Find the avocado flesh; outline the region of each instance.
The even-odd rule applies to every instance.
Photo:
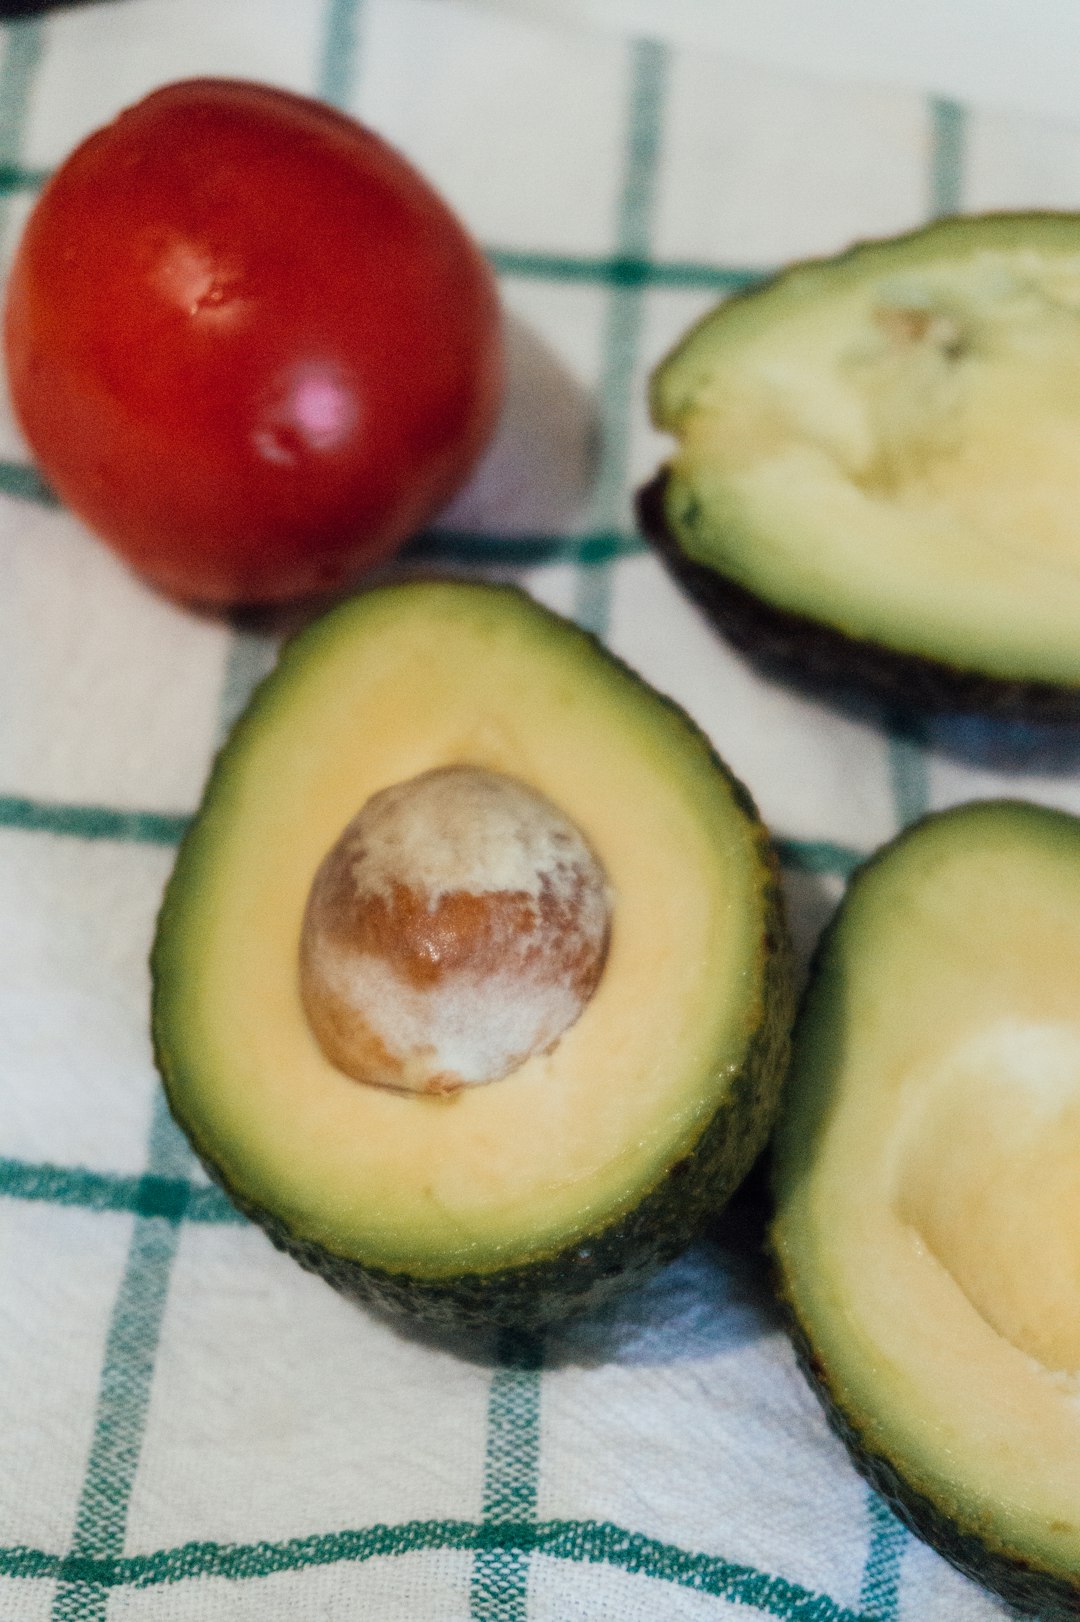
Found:
[[[763,289],[722,306],[689,334],[653,377],[654,420],[679,439],[665,486],[666,522],[687,558],[728,578],[778,609],[830,626],[845,636],[1002,680],[1080,685],[1080,650],[1074,634],[1080,602],[1080,217],[1033,215],[949,220],[902,239],[859,246],[837,259],[796,266]]]
[[[794,1060],[776,1140],[774,1247],[781,1283],[810,1372],[861,1466],[915,1528],[956,1563],[1018,1604],[1043,1606],[1048,1615],[1076,1615],[1080,1606],[1080,944],[1080,822],[1061,813],[1000,801],[967,807],[926,820],[858,874],[823,947],[796,1032]]]
[[[269,1215],[273,1236],[414,1280],[447,1280],[552,1260],[635,1211],[729,1108],[742,1162],[764,1141],[782,1067],[786,994],[765,998],[779,936],[773,858],[760,822],[693,724],[580,632],[509,588],[417,583],[372,591],[343,606],[292,642],[222,753],[166,894],[154,954],[154,1036],[171,1106],[211,1168],[252,1215]],[[600,857],[614,896],[611,949],[600,985],[581,1016],[550,1053],[533,1057],[511,1076],[442,1100],[400,1095],[348,1079],[323,1056],[300,1008],[297,963],[303,909],[317,864],[371,793],[449,762],[469,762],[515,776],[546,794],[575,822]],[[741,1073],[767,1020],[777,1033],[751,1109],[740,1100]]]

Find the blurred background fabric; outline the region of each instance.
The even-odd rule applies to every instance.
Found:
[[[813,73],[829,79],[891,85],[1063,118],[1078,116],[1075,66],[1080,50],[1080,12],[1067,0],[952,0],[911,0],[902,7],[891,7],[878,0],[761,0],[755,5],[732,4],[730,0],[486,0],[497,9],[511,9],[538,20],[561,21],[659,37],[684,47],[702,47],[776,68]]]

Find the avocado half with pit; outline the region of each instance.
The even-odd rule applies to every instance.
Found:
[[[1080,712],[1080,274],[1080,215],[1020,214],[949,219],[897,239],[860,244],[832,259],[802,263],[720,307],[692,329],[652,376],[651,405],[656,425],[676,436],[676,453],[640,501],[641,520],[676,575],[735,642],[767,665],[825,684],[862,684],[887,700],[939,709],[978,709],[1043,719]]]
[[[803,1363],[858,1466],[913,1529],[956,1565],[1016,1605],[1052,1619],[1080,1617],[1080,821],[1063,813],[1003,800],[973,804],[923,820],[857,873],[824,940],[796,1029],[792,1070],[775,1139],[773,1247]]]
[[[764,1143],[774,1115],[792,1019],[789,963],[774,850],[749,798],[690,720],[583,632],[508,586],[414,581],[374,589],[344,604],[292,640],[222,750],[166,891],[153,952],[153,1039],[170,1106],[210,1171],[279,1246],[350,1294],[447,1326],[539,1325],[591,1304],[681,1251],[739,1182]],[[349,996],[368,1010],[349,1036]],[[577,1004],[563,1007],[564,979],[576,987]]]

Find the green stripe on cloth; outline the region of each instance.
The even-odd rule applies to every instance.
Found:
[[[826,841],[812,841],[778,837],[775,841],[782,866],[794,871],[814,875],[834,875],[846,880],[866,858],[864,854],[852,848]]]
[[[255,688],[271,671],[276,661],[278,650],[277,638],[246,631],[233,637],[225,665],[224,680],[218,708],[218,745],[223,743],[235,722],[246,706]]]
[[[506,1332],[499,1345],[499,1366],[493,1378],[489,1406],[489,1433],[483,1509],[485,1522],[519,1522],[535,1518],[537,1499],[537,1466],[539,1455],[539,1395],[536,1375],[543,1365],[543,1347],[539,1337]]]
[[[781,1622],[872,1622],[861,1612],[850,1611],[825,1595],[813,1593],[786,1579],[714,1556],[692,1553],[606,1523],[584,1522],[540,1523],[533,1552],[573,1561],[608,1564],[631,1574],[658,1579],[756,1610]]]
[[[603,339],[603,364],[600,385],[601,429],[601,465],[593,504],[596,526],[602,531],[618,529],[623,521],[629,465],[630,432],[644,308],[644,293],[641,285],[612,284]],[[667,48],[655,40],[636,40],[631,46],[627,141],[616,228],[616,258],[643,259],[648,255],[655,211],[669,55]],[[599,635],[606,633],[610,609],[611,571],[608,563],[579,572],[573,617],[583,626]]]
[[[0,798],[0,827],[74,837],[90,841],[105,840],[128,843],[174,846],[179,842],[190,820],[187,815],[122,809],[93,805],[62,804],[3,794]]]
[[[630,251],[601,256],[550,253],[534,250],[517,250],[489,247],[484,251],[493,268],[501,276],[575,284],[600,284],[622,288],[645,289],[651,288],[729,294],[739,292],[758,284],[772,274],[768,269],[711,264],[702,262],[659,260]]]
[[[958,213],[962,209],[967,115],[965,108],[957,102],[944,98],[932,98],[929,103],[931,141],[929,175],[929,213],[932,219]]]
[[[898,828],[907,827],[925,815],[929,806],[929,782],[926,750],[929,734],[928,723],[924,717],[912,714],[894,715],[887,717],[888,756],[894,812]]]
[[[56,507],[60,505],[57,497],[33,467],[27,464],[6,460],[0,462],[0,493],[44,506]]]
[[[39,169],[30,169],[15,163],[0,161],[0,197],[20,192],[36,190],[48,179],[48,171]]]
[[[347,108],[356,78],[361,10],[360,0],[328,0],[323,31],[323,49],[318,93],[322,99],[340,108]]]
[[[108,1591],[86,1575],[87,1561],[116,1559],[122,1552],[132,1491],[139,1462],[161,1326],[181,1226],[195,1193],[189,1181],[195,1158],[169,1114],[162,1092],[155,1095],[146,1171],[132,1192],[135,1220],[125,1269],[111,1317],[99,1387],[94,1432],[78,1507],[72,1546],[62,1570],[52,1610],[52,1622],[104,1622]],[[235,634],[226,667],[219,709],[219,727],[227,724],[235,708],[244,702],[243,683],[255,681],[267,657],[266,639]],[[158,819],[148,826],[140,817],[122,813],[118,826],[123,837],[181,835],[187,819]],[[92,831],[88,837],[102,837],[101,816],[85,819],[73,829],[52,827],[49,831]],[[223,1220],[220,1207],[203,1197],[212,1220]]]
[[[173,1222],[185,1221],[245,1225],[246,1220],[222,1191],[215,1187],[193,1183],[187,1176],[172,1177],[148,1173],[137,1175],[102,1172],[83,1167],[66,1167],[47,1162],[29,1162],[11,1158],[0,1158],[0,1197],[48,1203],[92,1211],[162,1217]]]
[[[3,53],[0,57],[0,165],[10,176],[21,173],[19,165],[28,104],[36,74],[44,55],[44,28],[41,21],[25,19],[10,22],[0,28],[0,38],[4,43]]]
[[[507,1334],[502,1337],[499,1348],[500,1365],[493,1374],[489,1397],[483,1512],[485,1527],[528,1524],[535,1520],[540,1459],[539,1421],[543,1351],[539,1338]],[[477,1552],[471,1584],[470,1622],[525,1622],[527,1607],[528,1551],[520,1549],[507,1550],[500,1547]]]
[[[624,556],[639,554],[647,549],[641,537],[614,529],[574,535],[531,534],[514,536],[502,536],[495,533],[434,528],[419,535],[408,545],[405,558],[474,565],[504,565],[526,567],[571,563],[590,568]]]
[[[130,1496],[137,1470],[163,1312],[185,1199],[180,1193],[177,1208],[168,1215],[136,1216],[123,1277],[110,1320],[98,1397],[93,1438],[77,1512],[70,1561],[113,1559],[122,1554]],[[192,1162],[160,1094],[156,1095],[148,1158],[148,1176],[183,1186],[183,1175]],[[53,1622],[103,1622],[108,1595],[98,1584],[64,1576],[59,1583],[51,1613]]]
[[[870,1519],[870,1544],[860,1590],[860,1607],[878,1622],[895,1622],[898,1612],[900,1571],[903,1554],[909,1542],[907,1530],[877,1495],[871,1492],[868,1496],[868,1512]]]
[[[106,1592],[114,1588],[143,1589],[209,1577],[240,1581],[376,1558],[445,1550],[536,1554],[579,1564],[602,1564],[635,1575],[669,1583],[757,1611],[779,1622],[878,1622],[869,1612],[853,1610],[788,1580],[720,1557],[691,1552],[605,1522],[564,1520],[518,1523],[481,1523],[453,1520],[403,1522],[274,1542],[243,1544],[192,1543],[148,1554],[123,1557],[61,1557],[25,1547],[0,1548],[0,1576],[78,1581]]]

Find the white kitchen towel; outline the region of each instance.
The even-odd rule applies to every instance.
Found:
[[[757,1616],[799,1622],[987,1622],[1007,1611],[906,1533],[852,1469],[793,1363],[746,1212],[618,1307],[534,1342],[452,1350],[386,1326],[283,1258],[210,1187],[163,1111],[148,1039],[148,948],[164,879],[222,733],[276,653],[273,638],[198,618],[153,596],[49,497],[5,407],[0,412],[0,1610],[2,1622],[316,1622],[707,1622]],[[1002,789],[1080,811],[1077,731],[845,713],[757,675],[678,592],[633,531],[631,493],[664,454],[644,409],[646,373],[694,317],[783,262],[959,209],[1080,205],[1080,127],[883,83],[751,62],[681,40],[589,29],[451,0],[118,0],[50,13],[0,28],[0,244],[7,261],[40,182],[82,135],[159,83],[198,72],[258,78],[327,97],[374,125],[433,178],[482,242],[501,278],[514,359],[506,424],[477,481],[404,560],[519,581],[543,601],[583,622],[693,714],[752,791],[780,842],[799,945],[807,950],[855,862],[924,810]]]

